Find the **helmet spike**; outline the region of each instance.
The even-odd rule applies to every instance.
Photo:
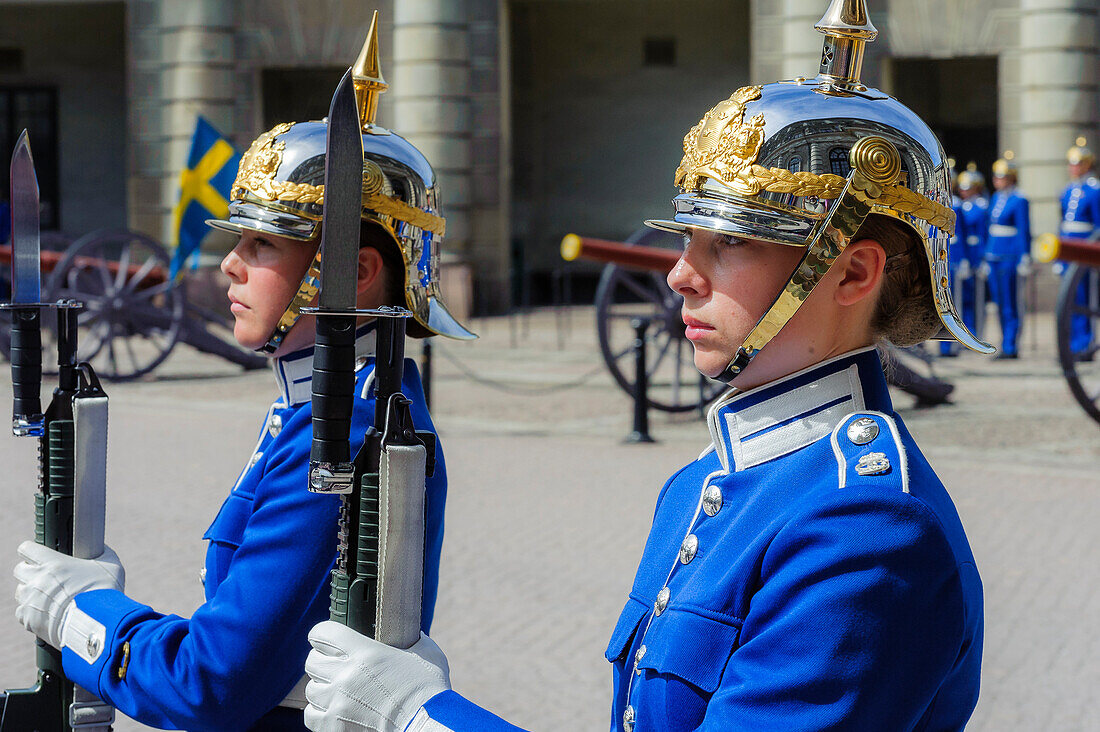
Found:
[[[829,7],[815,26],[817,30],[826,36],[821,59],[820,74],[840,86],[861,86],[860,81],[865,44],[874,40],[879,33],[869,19],[865,0],[831,0]]]
[[[379,13],[375,10],[365,43],[352,69],[353,80],[361,124],[364,130],[373,126],[377,111],[379,95],[388,88],[380,70],[378,35],[378,23]]]

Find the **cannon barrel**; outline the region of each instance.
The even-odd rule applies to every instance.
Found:
[[[1057,260],[1077,263],[1092,267],[1100,267],[1100,241],[1060,238],[1053,234],[1048,233],[1040,236],[1035,244],[1033,254],[1036,261],[1045,263]]]
[[[561,257],[567,261],[573,261],[579,258],[609,263],[629,268],[651,271],[666,274],[671,271],[680,257],[679,251],[641,245],[634,245],[625,243],[580,236],[576,234],[568,234],[561,240]]]

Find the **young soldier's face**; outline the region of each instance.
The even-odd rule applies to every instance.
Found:
[[[725,369],[745,338],[772,304],[805,251],[801,248],[751,240],[733,238],[702,230],[693,230],[680,259],[667,278],[669,286],[684,297],[682,317],[686,327],[685,335],[694,347],[694,363],[701,373],[714,378]],[[778,334],[734,383],[738,387],[747,388],[800,368],[803,364],[795,362],[827,351],[827,344],[820,343],[824,333],[815,331],[812,318],[804,317],[804,307]]]
[[[255,350],[261,348],[272,334],[280,318],[296,292],[316,252],[316,244],[263,233],[245,230],[236,246],[221,263],[221,269],[231,280],[228,294],[234,319],[234,337],[244,347]],[[291,352],[307,345],[311,341],[312,329],[304,316],[290,331],[277,353]]]

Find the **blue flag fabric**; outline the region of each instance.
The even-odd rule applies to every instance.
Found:
[[[174,211],[174,230],[176,234],[176,248],[171,265],[170,276],[176,278],[189,260],[192,270],[198,266],[199,247],[208,230],[205,221],[210,218],[224,219],[227,215],[229,194],[238,169],[241,156],[227,139],[203,117],[198,116],[186,167],[180,174],[180,199]]]

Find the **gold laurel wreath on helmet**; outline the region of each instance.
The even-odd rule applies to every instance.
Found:
[[[685,136],[683,145],[684,155],[675,174],[675,185],[685,190],[697,190],[703,178],[716,179],[741,195],[752,196],[765,192],[834,199],[840,196],[846,181],[844,177],[832,174],[817,174],[807,171],[792,172],[781,168],[768,168],[754,163],[763,143],[763,118],[760,114],[744,121],[745,104],[761,97],[762,86],[751,86],[739,89],[708,112]],[[901,185],[893,184],[885,187],[876,204],[912,216],[942,229],[953,231],[956,217],[951,209]]]
[[[274,179],[281,164],[285,143],[274,139],[290,129],[295,123],[281,123],[257,138],[242,157],[231,195],[235,199],[242,198],[246,192],[264,201],[324,205],[324,186],[290,181],[278,181]],[[364,165],[362,203],[365,208],[375,213],[392,217],[441,236],[445,234],[445,220],[441,217],[405,203],[385,194],[385,176],[377,164],[367,160]]]

